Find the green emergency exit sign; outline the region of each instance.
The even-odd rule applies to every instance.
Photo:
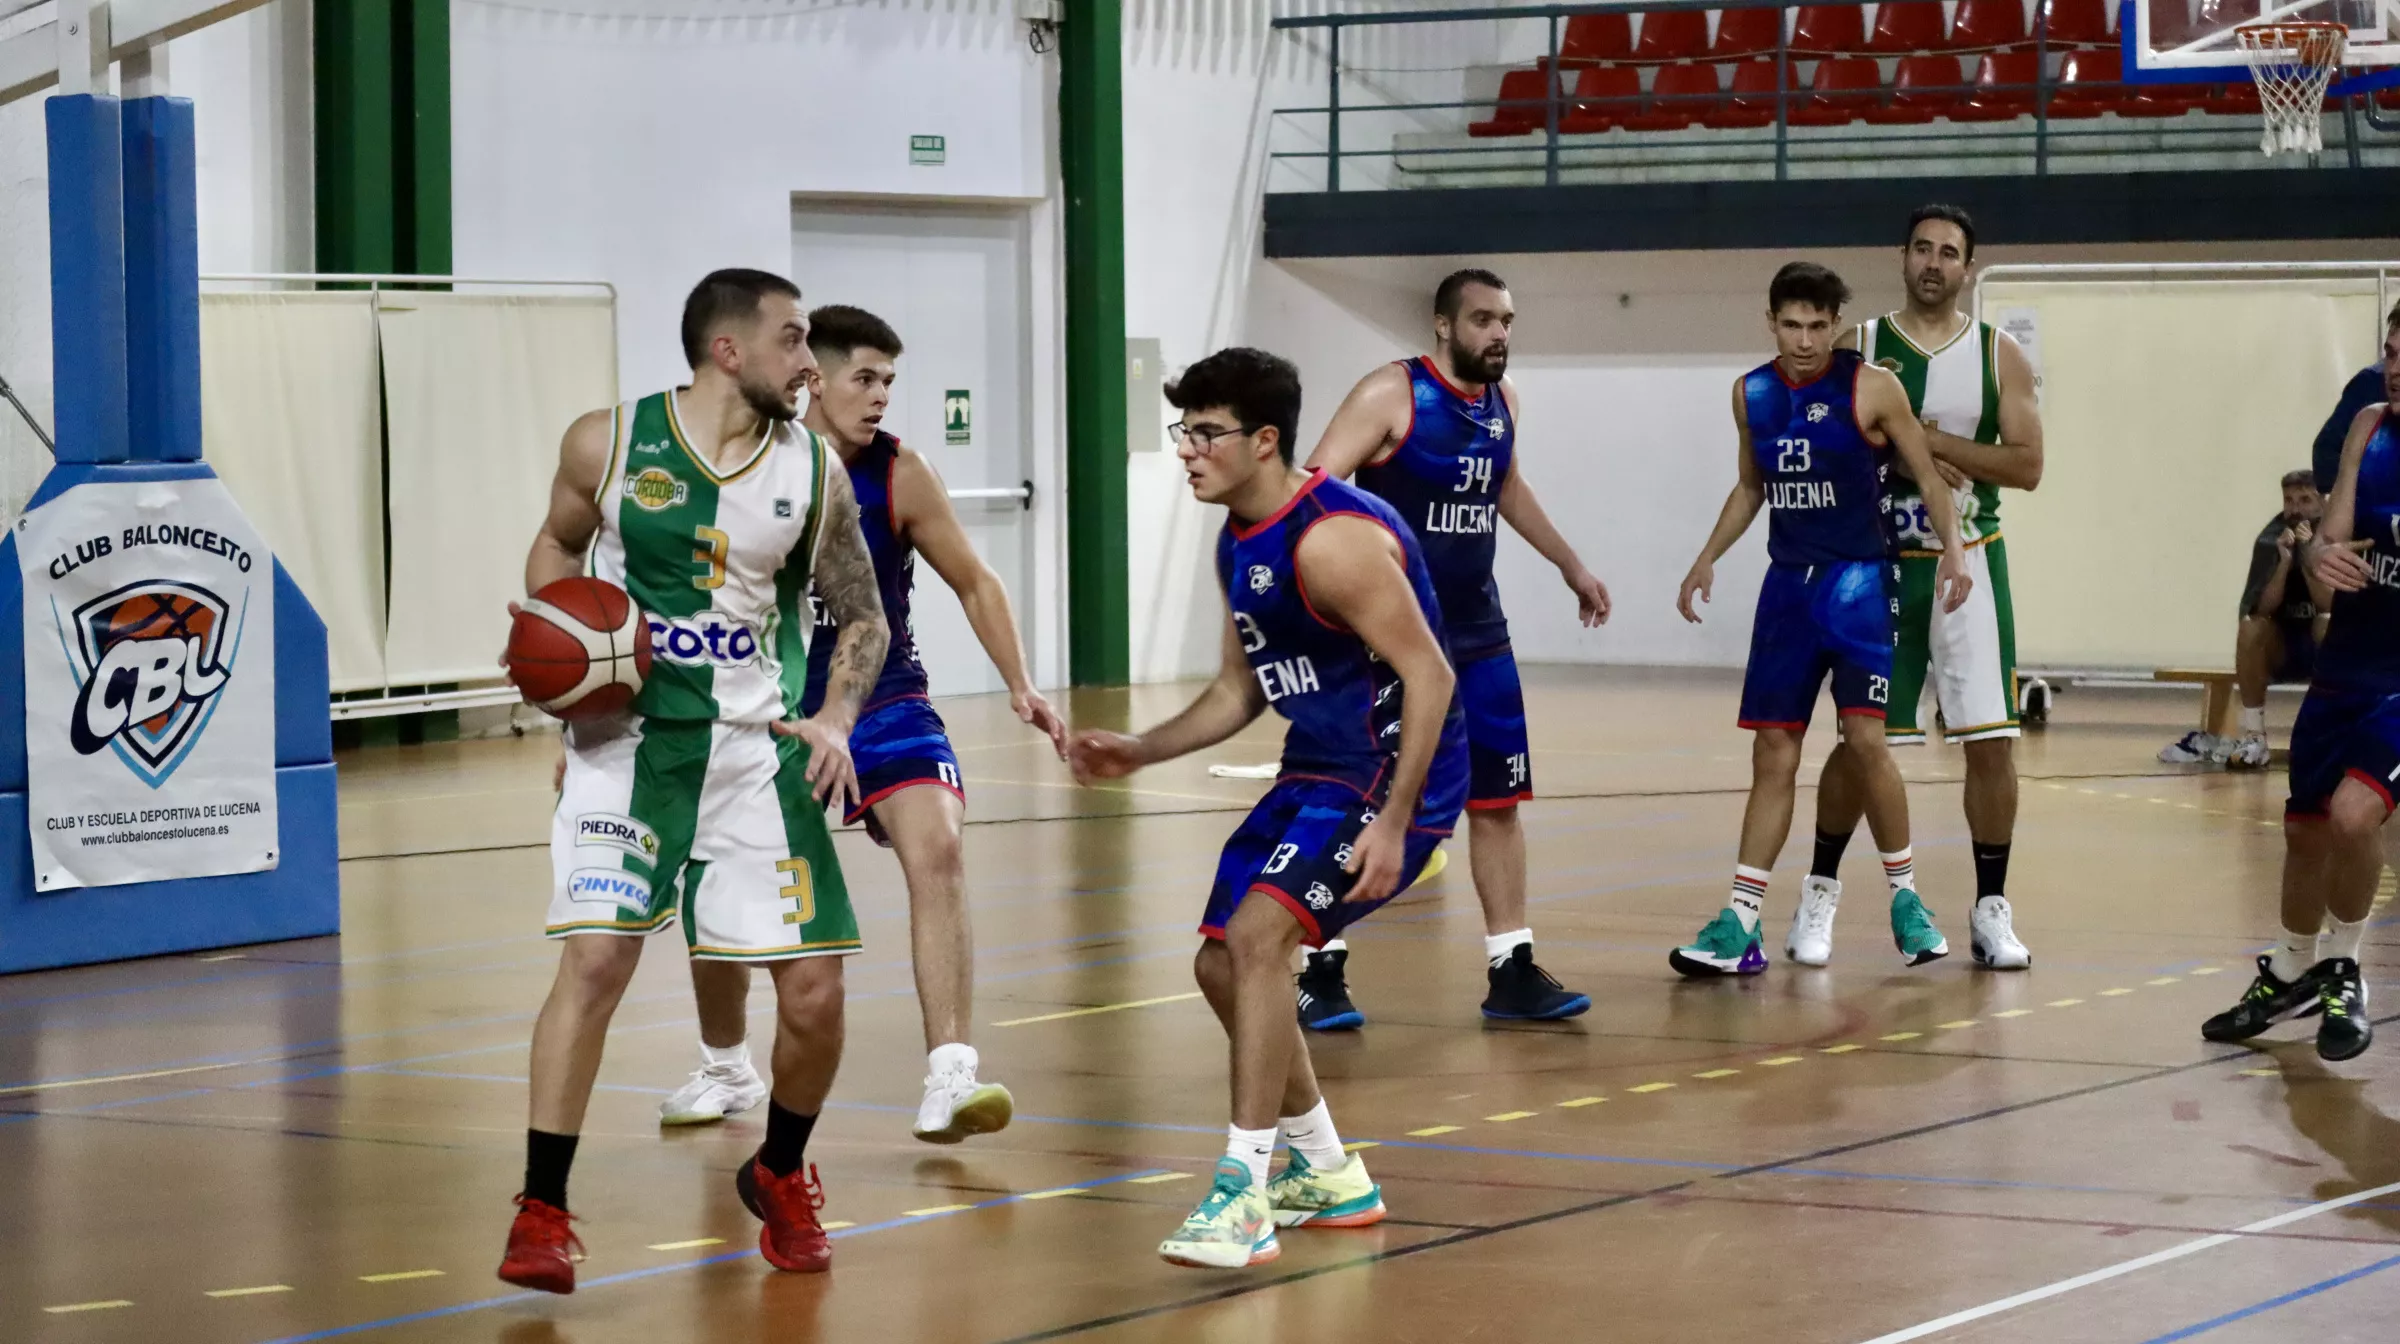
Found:
[[[944,405],[945,441],[948,446],[965,446],[971,443],[972,423],[971,391],[955,389],[945,392]]]
[[[911,135],[910,140],[910,161],[913,166],[943,166],[946,162],[946,137],[941,135]]]

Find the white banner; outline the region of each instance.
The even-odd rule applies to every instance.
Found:
[[[209,479],[80,485],[21,517],[16,535],[23,578],[29,818],[37,891],[271,870],[277,863],[278,827],[275,785],[273,561],[221,481]]]

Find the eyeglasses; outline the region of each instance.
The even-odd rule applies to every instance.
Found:
[[[1220,439],[1256,433],[1264,425],[1250,424],[1229,428],[1210,425],[1192,425],[1179,421],[1166,428],[1173,442],[1191,441],[1204,452],[1211,452]]]

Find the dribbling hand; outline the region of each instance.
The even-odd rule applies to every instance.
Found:
[[[1397,889],[1404,857],[1406,834],[1406,816],[1395,812],[1387,812],[1379,816],[1364,829],[1353,844],[1349,860],[1343,869],[1356,875],[1356,879],[1341,899],[1346,903],[1365,903],[1386,899]]]
[[[770,728],[775,735],[799,740],[809,748],[809,759],[805,777],[810,786],[811,798],[821,804],[839,802],[846,810],[856,805],[860,797],[854,762],[850,751],[847,732],[836,729],[818,717],[775,721]]]
[[[1684,619],[1691,623],[1701,623],[1702,618],[1692,605],[1695,592],[1703,604],[1710,602],[1713,585],[1713,564],[1703,561],[1694,565],[1682,581],[1677,607]]]
[[[1076,782],[1088,785],[1096,780],[1122,778],[1131,774],[1141,766],[1139,739],[1130,735],[1100,730],[1086,730],[1073,736],[1068,744],[1067,759]]]

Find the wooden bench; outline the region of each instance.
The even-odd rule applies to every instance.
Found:
[[[2154,682],[2174,684],[2198,684],[2203,692],[2199,724],[2201,730],[2220,737],[2230,736],[2235,730],[2236,674],[2232,669],[2159,668],[2154,671]],[[2306,683],[2275,683],[2270,689],[2304,689]]]

